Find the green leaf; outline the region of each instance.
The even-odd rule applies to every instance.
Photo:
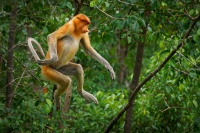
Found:
[[[111,5],[107,2],[105,2],[106,7],[109,7]]]
[[[200,36],[200,30],[198,30],[197,33],[198,36]]]
[[[133,26],[133,30],[137,32],[139,28],[138,20],[137,22],[136,20]]]
[[[193,9],[189,11],[189,14],[192,15],[194,14],[194,9]]]
[[[192,101],[195,107],[198,108],[198,104],[196,100],[194,100]]]
[[[197,42],[198,42],[199,38],[198,34],[195,34],[193,37],[194,41]]]
[[[161,3],[161,4],[163,7],[168,5],[164,2]]]
[[[47,114],[50,113],[51,109],[46,103],[44,106],[44,109]]]
[[[124,35],[123,33],[121,38],[124,38],[128,35],[124,33]]]
[[[47,104],[51,107],[52,107],[52,102],[48,99],[46,99]]]
[[[90,7],[94,7],[96,2],[95,1],[91,1],[90,3]]]
[[[67,2],[66,6],[71,9],[72,9],[73,6],[72,5],[70,2]]]
[[[48,31],[47,27],[43,27],[43,30],[46,35],[48,32]]]
[[[148,26],[148,31],[151,32],[152,32],[152,28]]]
[[[191,78],[197,77],[195,72],[190,72],[189,75]]]
[[[164,48],[164,41],[160,41],[159,46],[160,48]]]
[[[179,86],[179,90],[182,91],[183,89],[183,85],[181,83]]]
[[[127,37],[128,43],[129,45],[131,42],[131,37],[129,36]]]

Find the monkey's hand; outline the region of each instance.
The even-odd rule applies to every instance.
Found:
[[[105,65],[105,68],[109,70],[110,72],[111,78],[114,79],[115,79],[115,73],[113,69],[110,65]]]
[[[98,104],[98,100],[95,98],[97,97],[95,97],[91,94],[83,90],[82,91],[81,95],[88,101],[92,101],[96,104]]]
[[[57,56],[56,58],[55,56],[54,58],[42,60],[38,60],[36,61],[38,64],[43,66],[44,65],[48,65],[52,64],[58,60]]]
[[[51,64],[51,61],[47,60],[38,60],[36,61],[39,65],[43,65],[42,66]]]

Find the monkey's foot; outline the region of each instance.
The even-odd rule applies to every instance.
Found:
[[[61,100],[59,96],[59,98],[55,98],[55,95],[54,97],[54,101],[53,102],[56,106],[56,110],[60,110],[61,108]]]
[[[96,104],[98,104],[98,100],[95,98],[97,97],[95,97],[91,94],[83,90],[82,91],[81,95],[88,101],[92,101]]]

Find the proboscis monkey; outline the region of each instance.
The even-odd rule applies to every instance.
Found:
[[[44,53],[40,45],[36,40],[32,38],[28,38],[28,44],[30,49],[38,64],[43,66],[41,67],[42,71],[42,74],[47,80],[52,82],[57,85],[57,89],[54,94],[55,102],[57,108],[60,108],[60,96],[67,90],[71,83],[71,80],[69,76],[75,76],[78,82],[77,89],[80,95],[84,97],[87,100],[92,101],[98,105],[98,100],[91,94],[83,89],[84,79],[83,70],[81,65],[70,62],[73,58],[77,52],[79,48],[79,44],[82,46],[87,54],[105,66],[105,68],[109,70],[111,75],[111,79],[115,79],[115,74],[112,67],[110,65],[105,59],[92,48],[89,37],[88,32],[89,32],[88,27],[90,23],[90,19],[86,15],[82,14],[78,14],[53,33],[49,34],[47,38],[48,44],[48,51],[44,60],[40,60],[32,45],[32,41],[37,45],[41,54],[44,55]]]

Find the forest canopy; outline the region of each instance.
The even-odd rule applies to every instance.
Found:
[[[176,0],[172,1],[166,0],[161,1],[153,0],[149,1],[131,0],[73,0],[65,1],[17,0],[0,1],[0,115],[0,131],[8,133],[13,132],[44,132],[89,133],[116,132],[133,133],[154,132],[158,133],[171,132],[178,133],[183,132],[196,133],[200,131],[200,18],[200,0]],[[52,83],[45,80],[41,74],[41,69],[33,57],[28,47],[27,38],[31,37],[35,39],[39,42],[46,53],[48,49],[47,36],[56,30],[70,20],[78,13],[82,13],[88,16],[91,21],[89,34],[92,47],[107,60],[113,68],[116,74],[116,80],[111,80],[109,71],[105,69],[103,65],[91,58],[86,54],[81,46],[73,61],[81,65],[84,71],[84,89],[92,93],[99,101],[98,105],[85,101],[78,93],[76,89],[77,83],[76,79],[72,77],[72,85],[70,90],[61,98],[62,106],[61,110],[56,110],[53,101],[53,94],[55,87]]]

